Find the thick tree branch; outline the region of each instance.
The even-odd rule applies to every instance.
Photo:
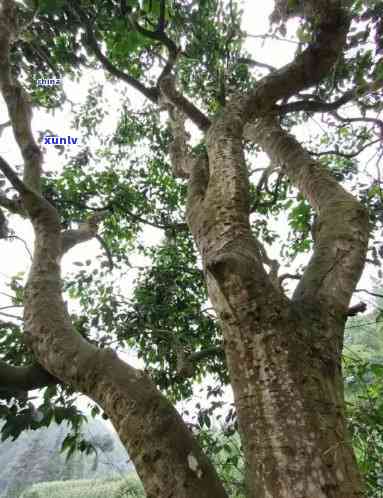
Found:
[[[346,103],[354,99],[357,94],[356,90],[350,90],[341,97],[333,102],[325,102],[321,100],[314,97],[310,97],[310,100],[301,100],[292,102],[285,104],[277,105],[272,108],[276,110],[280,113],[285,114],[291,112],[297,112],[301,111],[310,112],[330,112],[335,110]]]
[[[11,184],[21,196],[25,196],[31,192],[25,183],[21,180],[17,174],[4,159],[0,156],[0,170],[9,181]]]
[[[117,68],[102,52],[93,31],[93,27],[91,23],[84,12],[77,3],[75,4],[71,4],[71,8],[75,15],[78,17],[86,32],[88,45],[96,57],[107,71],[114,76],[129,84],[129,85],[137,90],[148,99],[154,103],[156,103],[160,93],[156,87],[148,88],[142,83],[126,73]]]
[[[30,102],[23,88],[11,73],[9,58],[9,51],[12,43],[18,34],[16,16],[16,3],[12,0],[2,0],[2,8],[0,11],[0,89],[7,106],[14,134],[24,160],[24,182],[30,189],[40,192],[40,182],[42,158],[42,154],[40,149],[34,139],[31,127],[32,110]]]
[[[6,209],[10,212],[16,214],[20,214],[18,215],[24,216],[26,215],[25,211],[22,205],[22,201],[18,199],[10,199],[5,195],[1,193],[0,194],[0,206]],[[1,163],[2,159],[0,156],[0,161]]]
[[[294,299],[314,303],[322,303],[346,315],[351,296],[364,266],[369,233],[367,212],[352,195],[344,190],[323,165],[312,159],[295,138],[282,129],[274,117],[260,119],[256,126],[246,128],[246,133],[252,134],[253,140],[261,146],[273,161],[283,165],[283,170],[292,182],[307,199],[318,216],[313,255],[294,294]]]
[[[17,174],[4,159],[0,157],[0,170],[18,192],[22,199],[25,209],[32,221],[36,218],[39,218],[44,212],[45,223],[50,223],[50,229],[55,230],[55,228],[59,227],[59,221],[57,211],[47,200],[34,190],[30,188],[25,182],[21,180]]]
[[[259,67],[263,69],[267,69],[268,71],[272,72],[276,71],[276,68],[266,63],[263,63],[250,58],[239,58],[237,62],[240,64],[245,64],[249,66],[250,67]]]
[[[232,105],[244,123],[248,122],[259,116],[263,115],[273,108],[278,100],[288,98],[306,88],[316,85],[326,74],[336,61],[344,46],[350,21],[348,14],[344,9],[342,0],[320,0],[313,2],[309,2],[317,19],[317,30],[315,34],[315,38],[309,46],[289,64],[263,78],[252,92],[241,98],[234,98]]]
[[[27,391],[57,384],[59,381],[40,366],[38,364],[20,367],[11,366],[0,360],[0,391]]]
[[[211,123],[208,117],[203,113],[192,103],[176,90],[174,82],[174,76],[169,75],[162,78],[159,84],[161,91],[172,105],[181,111],[199,127],[202,131],[206,132],[210,128]]]
[[[99,223],[110,213],[107,211],[100,211],[90,216],[86,222],[80,224],[78,229],[64,231],[61,238],[62,244],[62,255],[63,255],[75,246],[81,243],[92,239],[96,237]]]

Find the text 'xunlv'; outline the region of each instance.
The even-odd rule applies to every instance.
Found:
[[[44,139],[44,144],[77,144],[77,142],[78,138],[74,138],[70,136],[67,136],[67,138],[63,137],[51,136],[45,136]]]

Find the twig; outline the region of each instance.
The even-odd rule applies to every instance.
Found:
[[[2,315],[8,318],[16,319],[22,321],[23,321],[23,318],[15,315],[4,312],[2,312],[1,310],[0,315]]]
[[[32,261],[33,261],[33,257],[31,252],[29,249],[27,244],[25,240],[20,237],[16,235],[12,235],[5,237],[9,239],[14,239],[18,240],[23,243],[24,246],[31,260]]]
[[[309,154],[317,157],[325,155],[335,155],[346,158],[350,159],[355,157],[357,156],[363,151],[369,147],[378,143],[380,143],[381,139],[376,139],[376,140],[369,142],[362,147],[357,151],[352,153],[343,153],[338,150],[331,150],[320,152],[318,152],[308,151]]]

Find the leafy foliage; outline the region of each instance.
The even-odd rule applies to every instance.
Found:
[[[186,184],[172,175],[168,157],[170,134],[157,108],[151,105],[135,106],[120,87],[118,118],[105,133],[102,125],[109,116],[109,102],[102,82],[91,86],[83,104],[73,107],[73,128],[81,135],[84,146],[74,154],[58,148],[64,167],[60,170],[48,171],[44,179],[43,194],[59,210],[63,228],[73,228],[94,211],[107,209],[109,213],[100,229],[101,245],[98,257],[75,263],[73,270],[63,278],[64,290],[72,304],[71,318],[82,336],[101,347],[131,348],[143,362],[157,386],[174,401],[189,400],[196,382],[209,378],[210,408],[196,407],[196,424],[199,438],[221,468],[230,490],[241,489],[241,451],[237,447],[235,413],[230,410],[231,435],[211,433],[215,412],[222,408],[222,392],[229,381],[223,354],[215,354],[194,365],[190,376],[181,376],[178,357],[223,346],[215,316],[211,311],[195,246],[185,225]],[[133,28],[128,16],[132,14],[143,29],[154,31],[158,23],[159,2],[129,0],[123,13],[122,2],[111,0],[29,0],[18,4],[21,21],[29,26],[14,46],[11,59],[35,105],[44,108],[62,107],[67,98],[61,87],[41,88],[35,86],[35,79],[53,74],[79,81],[86,71],[98,68],[100,62],[94,59],[87,23],[110,64],[151,88],[156,88],[158,73],[165,66],[166,50],[162,44]],[[166,32],[181,48],[178,69],[178,78],[185,94],[210,115],[217,113],[231,95],[256,86],[263,70],[254,69],[244,45],[246,36],[241,27],[241,9],[238,2],[180,0],[169,2],[165,13]],[[306,97],[311,101],[335,101],[351,88],[359,87],[354,106],[364,118],[370,111],[381,112],[382,49],[383,11],[381,2],[356,0],[352,4],[353,21],[346,51],[332,73]],[[373,236],[370,261],[378,268],[381,264],[383,201],[380,177],[360,179],[361,163],[356,153],[376,138],[374,127],[364,122],[352,122],[339,119],[334,113],[322,119],[318,133],[312,133],[305,143],[311,153],[320,157],[323,164],[369,208]],[[346,378],[354,378],[346,384],[350,394],[349,417],[355,446],[373,497],[381,478],[381,386],[380,359],[382,344],[374,334],[364,333],[361,344],[356,329],[348,343],[362,358],[362,362],[346,362]],[[312,248],[314,214],[306,202],[276,170],[264,181],[258,173],[251,176],[252,229],[266,245],[279,246],[282,264],[287,268]],[[24,430],[47,426],[52,420],[72,422],[72,431],[63,444],[69,456],[76,451],[92,452],[92,444],[82,439],[80,427],[84,417],[75,407],[75,396],[68,388],[46,388],[41,404],[32,399],[7,399],[0,407],[0,417],[6,420],[1,438],[15,438]],[[15,365],[26,365],[31,359],[20,327],[11,322],[1,324],[0,358]],[[290,128],[312,122],[313,115],[306,111],[283,117],[283,126]],[[301,21],[297,31],[297,54],[312,41],[309,26]],[[162,231],[162,241],[154,247],[141,242],[144,230],[148,226]],[[12,304],[21,305],[23,298],[23,276],[16,276],[11,283]],[[134,251],[147,262],[136,273],[129,259]],[[258,161],[258,151],[247,145],[249,171]],[[286,219],[287,235],[272,227],[271,219]],[[282,19],[269,36],[285,35]],[[378,90],[372,96],[363,91],[374,81]],[[369,378],[365,393],[357,382],[365,378]],[[93,405],[91,414],[96,417],[101,410]],[[109,74],[107,84],[115,83],[115,77]],[[289,9],[294,12],[294,2],[289,2]]]
[[[349,426],[357,458],[367,486],[368,496],[372,498],[381,498],[383,485],[383,339],[381,334],[382,326],[381,312],[374,310],[369,316],[361,318],[355,318],[351,321],[346,334],[346,347],[344,357],[344,371],[347,413]],[[378,299],[377,304],[378,310],[382,300]]]

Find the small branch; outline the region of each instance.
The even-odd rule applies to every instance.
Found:
[[[140,222],[159,229],[168,229],[173,227],[173,225],[172,224],[166,225],[150,221],[137,214],[133,213],[133,212],[126,208],[124,208],[125,212],[130,216],[136,220]],[[181,225],[183,224],[176,224],[178,225],[174,225],[174,226]]]
[[[185,128],[185,116],[181,111],[169,104],[167,108],[169,115],[170,126],[172,131],[173,140],[169,148],[169,153],[173,176],[186,179],[190,177],[193,166],[195,160],[191,157],[190,148],[188,144],[188,141],[190,137]]]
[[[176,231],[188,230],[188,226],[186,223],[162,224],[147,220],[140,215],[134,213],[125,207],[124,210],[128,215],[142,223],[152,226],[159,229],[165,229],[163,230],[171,229],[178,230]],[[108,211],[112,211],[114,207],[114,202],[112,201],[105,206],[97,208],[98,207],[92,207],[85,204],[79,203],[75,203],[76,207],[89,210],[95,212]]]
[[[80,224],[78,229],[64,231],[62,234],[62,245],[61,254],[63,255],[76,245],[87,241],[92,239],[97,235],[98,227],[99,223],[110,213],[106,211],[101,211],[94,214],[90,216],[86,222]]]
[[[362,302],[359,303],[350,307],[347,312],[347,316],[350,317],[356,316],[357,314],[362,313],[366,311],[367,307],[366,303]]]
[[[172,105],[181,111],[198,126],[201,130],[205,132],[209,129],[211,122],[207,116],[203,113],[192,103],[176,90],[173,77],[169,75],[162,78],[159,84],[161,92],[165,95],[166,99],[168,99]]]
[[[165,25],[166,5],[166,0],[160,0],[160,12],[157,30],[158,33],[164,33]]]
[[[26,215],[25,211],[22,206],[22,201],[18,199],[17,200],[9,199],[7,196],[0,193],[0,206],[15,214],[20,214],[18,215],[24,216]],[[0,160],[1,162],[1,157]]]
[[[80,22],[86,30],[87,40],[89,47],[93,52],[96,57],[107,71],[111,74],[124,81],[144,95],[147,98],[154,103],[156,103],[160,93],[156,87],[148,88],[140,82],[128,74],[120,70],[110,62],[108,58],[102,53],[97,40],[94,34],[92,25],[84,12],[77,3],[76,6],[71,5],[71,8],[74,14],[79,18]]]
[[[332,150],[320,152],[316,152],[308,151],[309,154],[313,156],[317,156],[317,157],[325,155],[335,155],[349,159],[353,158],[357,156],[363,151],[369,147],[376,144],[381,142],[381,139],[377,139],[366,144],[357,151],[352,153],[343,153],[338,150]]]
[[[310,112],[329,112],[333,111],[337,109],[341,106],[355,98],[356,94],[356,89],[347,92],[340,98],[333,102],[325,102],[312,96],[311,98],[315,98],[315,100],[302,100],[274,106],[274,109],[283,114],[291,112],[297,112],[301,111]]]
[[[245,32],[243,34],[244,36],[257,39],[257,38],[265,40],[266,38],[270,38],[275,40],[284,42],[296,45],[300,45],[300,42],[298,41],[288,39],[279,37],[273,34],[269,34],[255,35]]]
[[[13,328],[18,327],[18,325],[12,322],[7,322],[0,320],[0,330],[6,328]]]
[[[176,346],[177,362],[177,376],[182,379],[193,377],[195,372],[196,364],[201,361],[216,356],[224,356],[224,351],[222,347],[212,347],[193,353],[189,355],[186,355],[182,344],[178,343]]]
[[[0,136],[1,138],[2,134],[7,127],[11,126],[11,121],[8,121],[2,124],[0,124]]]
[[[251,67],[258,67],[266,69],[272,72],[276,71],[276,68],[266,63],[259,62],[249,58],[239,58],[237,62],[240,64],[245,64]]]
[[[279,262],[270,258],[267,253],[266,249],[262,243],[258,240],[256,240],[259,252],[259,259],[263,265],[267,265],[270,269],[269,273],[269,277],[274,286],[280,289],[280,285],[278,279],[278,273],[280,266]]]
[[[378,82],[373,82],[369,84],[357,87],[346,92],[339,98],[333,102],[325,102],[315,96],[311,95],[307,97],[314,100],[302,100],[280,105],[273,106],[279,113],[285,113],[302,111],[309,112],[329,112],[336,111],[338,108],[354,99],[356,99],[371,93],[377,92],[383,85],[383,80]]]
[[[110,270],[113,270],[114,267],[112,255],[109,249],[109,248],[104,240],[100,235],[96,234],[95,237],[98,241],[104,250],[107,256],[109,264]]]
[[[281,275],[278,278],[280,285],[282,285],[283,281],[287,279],[301,280],[301,275],[296,274],[292,274],[286,273]]]
[[[367,117],[347,118],[341,117],[338,113],[334,112],[333,115],[340,121],[344,123],[363,122],[367,123],[371,123],[379,127],[380,129],[381,135],[382,141],[383,139],[383,121],[377,118]]]
[[[31,252],[29,249],[27,244],[25,240],[20,237],[16,235],[11,235],[6,237],[9,239],[13,239],[18,240],[23,243],[24,246],[26,251],[28,254],[31,260],[32,261],[33,261],[33,257]]]
[[[187,357],[187,360],[195,363],[204,359],[216,356],[220,356],[224,354],[224,351],[222,347],[216,346],[217,347],[212,347],[208,348],[195,352],[191,354]]]
[[[353,292],[364,292],[374,297],[383,298],[383,294],[376,293],[369,291],[365,289],[357,289]]]
[[[30,192],[30,190],[20,178],[17,174],[4,159],[0,155],[0,170],[9,181],[14,188],[20,193],[20,195],[24,196]]]
[[[165,21],[165,3],[163,0],[161,3],[161,9],[159,21],[157,29],[153,31],[148,30],[142,27],[132,15],[129,15],[129,19],[131,23],[135,30],[144,36],[150,39],[158,41],[167,47],[170,56],[175,57],[178,51],[178,49],[174,42],[166,35],[164,31]]]
[[[268,208],[274,206],[278,199],[279,194],[279,190],[284,174],[281,170],[278,172],[278,176],[275,184],[273,192],[270,192],[268,185],[268,177],[278,168],[274,165],[270,165],[265,171],[261,177],[256,189],[257,197],[259,196],[263,187],[265,187],[266,192],[272,195],[272,200],[262,203],[257,199],[254,204],[251,208],[250,212],[252,213],[261,208]]]
[[[15,315],[4,312],[0,312],[0,315],[2,315],[8,318],[16,319],[17,320],[23,321],[23,318]]]
[[[18,37],[19,39],[23,39],[23,33],[28,30],[28,29],[34,22],[40,9],[40,6],[36,6],[32,14],[31,18],[18,28]]]

